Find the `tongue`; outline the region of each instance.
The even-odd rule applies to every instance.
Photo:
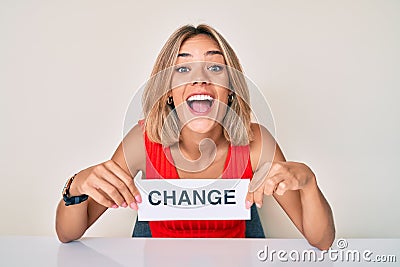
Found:
[[[210,109],[211,105],[210,101],[204,100],[205,101],[197,100],[195,102],[194,100],[191,106],[194,111],[199,113],[203,113],[208,111]]]

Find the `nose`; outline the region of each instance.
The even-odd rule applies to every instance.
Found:
[[[205,81],[194,81],[193,80],[192,85],[206,85],[209,83]]]
[[[191,74],[190,80],[192,85],[206,85],[210,83],[210,78],[206,70],[206,65],[203,63],[195,63],[197,64],[193,64]]]

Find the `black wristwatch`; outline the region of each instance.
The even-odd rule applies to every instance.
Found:
[[[77,174],[76,174],[69,179],[68,179],[63,189],[62,196],[63,194],[63,199],[65,203],[65,206],[73,205],[78,204],[88,199],[88,195],[82,194],[84,195],[76,196],[70,196],[69,192],[70,188],[71,185],[74,179]]]

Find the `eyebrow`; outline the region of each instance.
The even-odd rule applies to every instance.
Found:
[[[216,55],[221,55],[223,56],[222,52],[217,50],[209,50],[211,51],[206,51],[208,52],[204,53],[205,56]],[[180,53],[179,52],[178,57],[191,57],[194,56],[189,53]]]

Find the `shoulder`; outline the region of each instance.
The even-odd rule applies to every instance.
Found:
[[[264,126],[257,123],[251,123],[251,128],[253,135],[253,139],[250,143],[250,149],[255,151],[260,150],[262,149],[264,145],[269,144],[274,144],[276,143],[274,138],[272,135]]]
[[[253,139],[250,143],[250,154],[253,171],[257,170],[259,166],[260,166],[266,162],[271,162],[277,160],[278,156],[280,158],[278,160],[282,160],[280,155],[281,153],[276,154],[275,152],[278,150],[280,151],[279,147],[273,135],[262,125],[255,123],[251,123],[251,129],[253,133]]]
[[[142,125],[138,123],[126,134],[113,157],[119,159],[119,161],[124,160],[127,168],[128,168],[131,174],[135,174],[139,171],[145,171],[145,162],[146,156],[144,140],[144,133]]]

